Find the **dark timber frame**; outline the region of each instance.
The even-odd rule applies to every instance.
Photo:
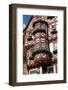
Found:
[[[40,84],[38,85],[43,84],[48,84],[61,83],[65,83],[66,81],[66,7],[54,6],[46,6],[42,5],[44,6],[40,5],[34,5],[20,4],[12,4],[10,5],[9,6],[9,85],[15,86],[28,85],[35,85]],[[26,7],[30,9],[30,8],[41,9],[46,9],[50,10],[48,9],[52,10],[50,9],[55,10],[63,10],[64,12],[64,40],[63,38],[64,46],[63,50],[64,48],[64,58],[63,56],[64,60],[64,79],[62,80],[48,81],[43,81],[29,82],[21,82],[23,83],[19,82],[21,83],[16,82],[16,9],[19,8],[26,8]]]

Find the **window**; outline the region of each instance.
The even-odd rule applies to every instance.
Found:
[[[46,34],[47,32],[47,25],[43,23],[40,23],[41,25],[40,29],[43,30],[45,30]]]
[[[48,43],[42,42],[37,43],[34,47],[34,51],[39,50],[48,50]]]
[[[40,49],[40,43],[37,43],[34,47],[34,49],[35,51]]]
[[[41,43],[41,46],[43,50],[47,48],[47,47],[46,43]]]
[[[41,74],[42,72],[42,68],[41,67],[39,68],[31,69],[29,70],[29,74]]]
[[[53,42],[53,50],[57,50],[57,42]]]
[[[39,43],[38,43],[34,46],[34,50],[41,50],[41,49],[45,50],[46,49],[47,51],[48,47],[48,43],[42,42],[44,43],[41,42]]]
[[[56,25],[54,25],[56,24],[52,25],[52,29],[56,29]]]
[[[40,43],[40,39],[38,39],[40,38],[36,39],[37,44],[39,41]]]
[[[40,35],[40,33],[36,33],[35,36],[35,37],[39,37]]]
[[[40,23],[36,23],[34,29],[36,30],[41,28],[41,27]]]
[[[53,73],[53,66],[48,66],[47,69],[47,73]]]
[[[40,74],[40,71],[38,70],[30,70],[30,74]]]
[[[51,53],[52,51],[53,53],[53,45],[52,41],[49,45]]]

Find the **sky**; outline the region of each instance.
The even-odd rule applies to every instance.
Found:
[[[31,15],[23,15],[23,22],[24,28],[25,28],[29,21],[31,17]]]

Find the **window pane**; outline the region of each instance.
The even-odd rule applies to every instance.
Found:
[[[53,49],[56,50],[57,48],[57,42],[54,42],[53,45]]]
[[[47,66],[47,72],[49,73],[53,73],[53,66],[49,66],[48,68]]]

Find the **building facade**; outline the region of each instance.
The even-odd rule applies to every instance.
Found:
[[[23,32],[23,55],[24,53],[23,57],[24,61],[23,59],[23,71],[24,75],[33,74],[43,74],[52,73],[56,73],[58,72],[57,65],[58,67],[57,56],[57,17],[55,16],[42,16],[35,15],[31,16],[31,18],[28,24],[25,28]]]

